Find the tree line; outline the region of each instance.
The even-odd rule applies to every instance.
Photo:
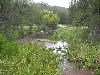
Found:
[[[71,0],[71,3],[69,8],[70,18],[70,24],[72,24],[76,26],[88,26],[89,28],[90,33],[92,29],[93,30],[96,31],[94,30],[100,30],[100,20],[99,22],[100,18],[100,0]],[[98,32],[99,34],[100,32],[99,31]],[[94,33],[98,34],[97,33],[97,32]],[[92,32],[93,34],[93,31]]]
[[[30,26],[29,29],[29,33],[31,33],[33,25],[43,26],[42,27],[42,28],[51,29],[53,30],[54,28],[55,30],[58,23],[64,24],[68,24],[68,19],[67,21],[68,17],[67,19],[68,14],[69,14],[67,9],[62,7],[52,6],[49,5],[45,3],[39,3],[31,2],[27,0],[8,0],[10,1],[6,0],[0,0],[0,32],[6,36],[9,40],[15,39],[17,37],[22,38],[24,34],[23,32],[24,30],[24,26]]]

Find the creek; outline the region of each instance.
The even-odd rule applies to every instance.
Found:
[[[64,70],[61,72],[61,75],[92,75],[92,72],[88,70],[84,69],[78,69],[71,64],[66,58],[67,54],[66,56],[67,52],[67,49],[69,44],[67,42],[57,41],[53,41],[46,39],[32,39],[33,42],[37,42],[41,44],[39,45],[44,44],[46,48],[50,48],[54,51],[53,52],[58,54],[64,57],[58,58],[61,59],[61,60],[59,64],[59,67]]]
[[[21,43],[25,42],[29,42],[29,41],[33,42],[37,42],[40,44],[38,45],[43,45],[43,43],[45,47],[48,48],[52,49],[53,52],[58,54],[62,57],[56,59],[61,60],[59,63],[58,67],[61,68],[61,73],[60,71],[61,75],[92,75],[92,71],[84,69],[78,69],[72,65],[72,63],[68,61],[66,57],[67,55],[67,49],[69,45],[67,42],[64,42],[60,40],[61,41],[54,41],[47,39],[35,38],[25,37],[25,38],[20,40],[20,42],[23,42]]]

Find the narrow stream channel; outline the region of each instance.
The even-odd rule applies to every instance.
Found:
[[[52,48],[54,53],[57,53],[61,55],[65,55],[67,53],[68,43],[60,41],[53,41],[46,39],[33,39],[34,42],[38,41],[40,43],[44,43],[45,47],[48,48]],[[62,72],[62,75],[92,75],[91,71],[85,70],[79,70],[73,66],[72,65],[70,62],[69,63],[65,57],[61,58],[62,61],[59,63],[59,66],[65,70]]]
[[[41,44],[44,43],[45,47],[47,48],[51,48],[55,54],[56,53],[57,53],[61,55],[64,55],[67,53],[68,43],[60,41],[53,41],[46,39],[41,39],[35,38],[37,39],[31,39],[32,42],[37,42]],[[87,70],[80,70],[76,68],[69,62],[68,63],[67,59],[64,57],[59,58],[62,60],[59,64],[59,67],[64,70],[61,72],[61,75],[92,75],[92,72]],[[21,40],[23,41],[27,40],[25,39]],[[68,55],[66,55],[66,56],[67,56]]]

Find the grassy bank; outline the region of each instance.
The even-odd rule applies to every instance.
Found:
[[[8,42],[1,34],[0,37],[0,75],[58,75],[57,72],[58,74],[58,69],[57,64],[58,66],[58,61],[56,59],[57,55],[55,54],[51,51],[45,48],[44,46],[36,44],[35,42],[34,44],[32,43],[20,44],[16,42]]]
[[[69,46],[67,54],[67,59],[72,62],[75,66],[82,69],[82,68],[86,68],[92,70],[94,70],[92,71],[96,74],[94,75],[100,75],[100,43],[98,42],[99,43],[92,41],[91,37],[93,37],[87,33],[87,27],[77,27],[79,28],[73,27],[68,27],[66,28],[62,28],[58,30],[58,31],[54,33],[54,38],[57,39],[65,41],[69,43]]]

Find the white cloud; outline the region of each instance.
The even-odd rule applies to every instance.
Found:
[[[71,0],[32,0],[35,2],[44,2],[50,4],[48,5],[56,6],[54,5],[64,7],[68,8],[69,6],[69,4]]]

